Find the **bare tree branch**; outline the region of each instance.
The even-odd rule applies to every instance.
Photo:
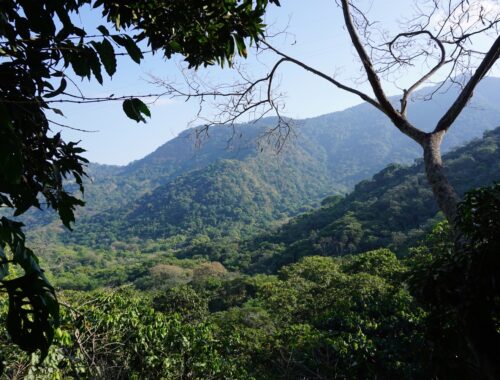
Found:
[[[385,113],[399,130],[421,144],[424,140],[426,134],[409,123],[406,118],[397,111],[394,108],[388,99],[383,89],[379,78],[374,68],[371,60],[365,49],[357,32],[354,26],[350,10],[350,5],[348,0],[341,0],[342,9],[346,26],[352,42],[360,58],[366,73],[369,82],[379,103],[381,111]]]
[[[476,86],[492,67],[499,58],[500,56],[500,37],[498,37],[479,66],[474,74],[470,79],[455,101],[439,121],[434,129],[433,133],[436,133],[448,130],[459,115],[471,97]]]
[[[341,0],[343,14],[344,16],[344,21],[351,39],[365,70],[369,82],[380,105],[382,111],[392,119],[400,118],[397,112],[389,101],[383,89],[379,78],[376,73],[370,58],[363,46],[363,45],[355,28],[353,23],[353,19],[350,10],[350,5],[348,0]]]
[[[442,42],[437,38],[430,32],[426,30],[418,30],[420,31],[402,33],[398,34],[393,40],[389,42],[388,47],[391,54],[397,61],[398,59],[393,52],[393,46],[396,41],[401,38],[411,38],[420,35],[425,34],[438,45],[441,53],[440,58],[437,64],[433,67],[419,79],[414,83],[405,91],[401,100],[401,109],[400,111],[402,115],[406,115],[407,106],[408,98],[411,94],[415,90],[439,70],[442,66],[446,64],[446,52]]]
[[[326,80],[334,85],[340,89],[354,94],[358,96],[363,100],[369,103],[373,106],[383,112],[383,110],[378,102],[366,94],[356,89],[343,84],[337,80],[330,76],[308,65],[303,62],[288,55],[280,51],[274,47],[264,40],[259,42],[266,46],[277,54],[282,57],[287,61],[291,62],[301,67],[307,71],[312,73]]]

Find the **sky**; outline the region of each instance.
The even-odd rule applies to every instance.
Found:
[[[59,107],[64,113],[64,118],[53,115],[49,118],[75,128],[90,131],[82,132],[53,126],[54,133],[61,130],[64,140],[81,141],[80,145],[88,151],[84,154],[90,161],[105,164],[123,165],[145,156],[187,128],[201,124],[201,120],[196,120],[198,105],[196,101],[177,98],[173,99],[164,97],[151,105],[151,117],[146,124],[127,119],[122,110],[121,101],[92,104],[63,104]],[[295,0],[283,0],[280,7],[270,6],[266,19],[270,33],[286,31],[271,40],[273,45],[310,65],[336,77],[361,90],[369,91],[367,84],[359,81],[360,67],[343,25],[341,12],[333,0],[317,0],[310,2]],[[307,118],[345,109],[361,102],[356,96],[340,91],[324,80],[290,64],[280,67],[278,74],[279,92],[284,94],[284,115],[294,118]],[[182,57],[176,56],[166,61],[160,54],[148,55],[139,66],[125,57],[119,57],[117,72],[112,78],[105,78],[103,87],[94,81],[75,79],[80,89],[86,96],[127,95],[138,95],[162,92],[162,89],[150,83],[152,76],[171,82],[182,83]],[[370,17],[388,28],[395,27],[402,16],[411,14],[413,1],[403,0],[363,1],[364,9],[369,10]],[[249,59],[239,61],[248,75],[255,76],[267,72],[269,65],[276,61],[276,56],[264,55],[256,56],[254,50],[249,50]],[[198,75],[213,83],[229,83],[237,77],[233,70],[213,67],[199,70]],[[78,21],[89,33],[102,23],[99,12],[84,9],[78,17]],[[421,68],[417,67],[400,79],[399,85],[403,88],[421,73]],[[391,95],[401,92],[393,85],[388,83],[387,92]],[[213,111],[207,106],[205,114],[209,119]],[[498,4],[498,0],[481,0],[485,2]],[[492,74],[498,76],[500,70],[496,67]]]

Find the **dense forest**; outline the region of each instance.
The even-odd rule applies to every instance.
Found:
[[[458,329],[458,312],[479,294],[472,292],[469,299],[457,301],[446,292],[451,281],[467,288],[472,270],[457,276],[463,265],[475,267],[478,259],[466,254],[454,267],[443,261],[452,245],[452,233],[446,223],[440,223],[402,258],[388,249],[378,249],[351,255],[309,256],[282,267],[274,274],[247,275],[226,269],[218,262],[197,262],[190,260],[189,265],[158,264],[151,268],[147,277],[133,285],[87,291],[61,291],[62,321],[43,366],[37,364],[38,355],[27,356],[10,345],[2,347],[7,365],[4,375],[8,378],[92,378],[239,379],[402,378],[425,379],[451,375],[455,378],[474,377],[475,373],[464,359],[469,347]],[[463,205],[462,223],[468,224],[468,214],[477,198],[494,197],[492,205],[498,212],[500,187],[496,187],[469,194]],[[498,241],[491,240],[499,227],[497,221],[489,232],[490,241],[485,243],[491,253],[478,260],[495,258]],[[437,301],[429,295],[442,288],[444,292]],[[470,226],[474,232],[481,219],[474,218]],[[487,284],[475,291],[490,291]],[[495,271],[484,273],[480,275],[496,276]],[[444,311],[448,317],[439,317]]]
[[[38,251],[47,275],[59,291],[62,319],[47,357],[40,366],[37,354],[27,355],[10,345],[2,345],[5,367],[4,378],[107,378],[226,379],[419,378],[476,376],[462,359],[468,355],[467,343],[458,334],[456,314],[460,309],[445,295],[437,308],[428,290],[451,280],[446,274],[457,268],[442,267],[441,259],[448,253],[453,240],[451,231],[438,210],[425,179],[422,162],[392,164],[351,188],[348,179],[331,195],[332,172],[326,160],[319,164],[307,143],[295,143],[279,157],[267,150],[256,154],[251,147],[216,151],[228,142],[226,133],[218,133],[199,151],[193,151],[189,168],[168,169],[170,145],[125,168],[90,165],[95,187],[90,183],[89,205],[75,231],[69,234],[56,225],[51,215],[30,212],[25,222],[32,228],[30,244]],[[496,128],[445,155],[446,170],[461,194],[500,181],[500,128]],[[449,313],[444,326],[436,325],[436,313]],[[187,144],[180,139],[168,144]],[[436,327],[445,335],[434,334]],[[251,139],[239,143],[250,144]]]
[[[371,20],[371,11],[349,0],[336,0],[337,21],[354,56],[351,82],[308,61],[316,54],[296,55],[293,33],[270,31],[268,10],[282,7],[279,0],[114,1],[110,0],[29,1],[0,0],[0,379],[144,379],[199,380],[454,379],[494,380],[500,377],[500,78],[494,78],[500,56],[500,9],[494,2],[457,0],[415,3],[412,16],[394,22],[392,10],[384,9],[394,30]],[[58,129],[80,133],[95,132],[65,124],[65,113],[84,104],[106,105],[119,103],[128,122],[147,123],[160,100],[172,101],[179,112],[181,98],[204,124],[181,133],[146,156],[123,167],[90,163],[84,146]],[[285,94],[277,83],[290,77],[284,66],[291,66],[364,103],[338,112],[302,120],[285,117]],[[177,66],[182,84],[150,74],[146,84],[159,90],[128,94],[111,90],[107,82],[149,57],[169,61],[173,56],[185,60]],[[226,66],[233,72],[229,83],[210,84],[209,73],[220,79]],[[263,65],[252,73],[236,60],[249,57],[249,48],[255,55],[248,66]],[[321,54],[342,52],[342,48],[328,51],[321,37]],[[310,91],[309,83],[300,83],[300,92]]]
[[[275,118],[266,118],[250,124],[235,125],[235,130],[214,126],[207,137],[196,140],[196,129],[187,130],[142,159],[123,167],[90,164],[86,170],[90,178],[85,181],[85,206],[77,209],[78,220],[75,226],[75,234],[64,237],[76,243],[87,233],[88,243],[106,245],[113,239],[123,240],[128,228],[123,220],[123,215],[147,215],[151,223],[159,223],[165,216],[162,207],[171,210],[175,205],[168,192],[187,193],[184,200],[194,205],[198,203],[189,198],[200,189],[201,182],[194,183],[194,177],[205,176],[209,182],[206,186],[220,186],[235,175],[236,165],[242,169],[235,177],[235,181],[259,183],[263,199],[247,199],[248,204],[263,210],[263,216],[251,215],[251,225],[257,228],[265,226],[270,218],[274,220],[295,215],[309,206],[318,205],[325,196],[332,194],[346,194],[359,182],[370,177],[391,163],[409,164],[420,155],[419,147],[394,130],[384,118],[366,105],[362,104],[346,110],[309,119],[292,121],[294,132],[279,155],[260,137],[277,122]],[[457,119],[455,129],[449,132],[444,147],[445,152],[481,136],[483,132],[495,128],[500,114],[500,97],[497,90],[500,79],[492,77],[481,82],[471,103]],[[437,90],[434,86],[418,92],[410,116],[418,126],[432,125],[439,116],[439,111],[451,103],[458,90],[458,86],[452,86],[447,92],[435,94],[432,102],[423,101],[426,95]],[[56,214],[46,210],[42,213],[32,208],[21,220],[31,228],[53,223],[56,227],[60,225]],[[113,230],[113,236],[100,236],[98,243],[94,235],[102,232],[101,223],[111,224],[105,231]],[[191,210],[203,219],[203,210],[194,212],[188,205],[183,214],[184,219],[190,217]],[[164,231],[156,231],[159,236],[170,236],[168,220]],[[149,202],[152,195],[162,198],[162,202]],[[75,193],[78,187],[67,183],[68,189]],[[207,166],[213,174],[212,179],[203,171]],[[148,204],[165,205],[147,210]],[[365,120],[370,120],[373,128],[366,128]],[[221,215],[218,221],[223,223],[225,218]]]
[[[406,256],[410,247],[417,245],[442,219],[425,180],[421,161],[411,165],[390,165],[369,179],[361,182],[348,195],[334,195],[324,198],[316,208],[312,207],[292,218],[280,219],[271,213],[273,199],[264,197],[266,186],[255,179],[259,171],[250,172],[241,168],[239,161],[223,159],[217,166],[211,165],[204,171],[195,171],[178,178],[137,202],[137,209],[116,210],[93,217],[93,224],[83,225],[84,229],[61,235],[67,240],[60,241],[58,230],[50,226],[36,232],[33,244],[41,253],[42,259],[57,285],[65,289],[88,290],[103,286],[117,286],[135,282],[141,289],[157,287],[156,280],[170,282],[169,268],[175,267],[189,279],[189,272],[202,262],[219,262],[230,271],[273,274],[283,266],[297,261],[306,255],[339,256],[388,247],[400,257]],[[447,169],[462,195],[468,190],[500,181],[500,128],[484,133],[483,138],[477,139],[445,156]],[[267,226],[267,232],[256,226]],[[94,245],[96,233],[99,244]],[[268,193],[277,196],[277,190]],[[114,237],[106,240],[103,236]]]
[[[76,242],[85,235],[95,244],[106,245],[113,236],[102,236],[97,240],[90,235],[102,233],[101,223],[107,223],[118,241],[123,239],[129,228],[123,220],[125,215],[137,217],[147,215],[151,223],[163,223],[163,207],[171,211],[175,205],[170,190],[178,194],[185,193],[184,200],[193,205],[198,203],[190,198],[201,189],[201,180],[194,184],[197,176],[205,176],[209,182],[206,186],[234,186],[231,181],[259,184],[264,199],[247,199],[246,203],[263,210],[264,216],[248,214],[256,228],[265,226],[270,218],[274,220],[294,215],[312,205],[318,205],[325,196],[333,194],[347,194],[359,181],[367,179],[391,163],[408,164],[421,155],[418,145],[406,139],[381,115],[365,103],[346,110],[309,119],[292,121],[294,132],[279,155],[261,136],[276,123],[276,118],[266,118],[250,124],[235,125],[235,129],[214,126],[206,137],[196,140],[196,129],[187,130],[142,159],[123,167],[90,164],[87,170],[90,179],[85,182],[85,207],[77,209],[78,220],[75,226],[75,235],[64,237]],[[497,90],[500,78],[488,77],[481,82],[470,105],[462,113],[445,141],[444,150],[448,151],[482,135],[484,131],[498,127],[500,96]],[[424,127],[436,121],[440,111],[451,103],[459,88],[455,84],[447,92],[435,94],[432,102],[425,102],[425,96],[437,90],[435,86],[418,92],[410,116],[417,125]],[[36,209],[23,216],[23,222],[32,228],[54,222],[59,227],[57,215],[48,211],[40,213]],[[186,206],[182,218],[189,218],[191,212],[204,218],[203,210],[195,211]],[[160,236],[170,236],[168,220],[163,231],[155,232]],[[156,203],[150,201],[151,196],[163,198]],[[209,165],[212,177],[203,172]],[[370,120],[371,128],[366,128],[365,120]],[[147,210],[148,204],[161,206]],[[77,188],[69,185],[69,189],[76,193]],[[218,222],[224,222],[225,217],[221,215]],[[236,175],[236,166],[242,171]],[[230,216],[226,222],[235,222]]]
[[[113,243],[112,248],[93,248],[82,245],[59,245],[54,243],[43,251],[43,261],[60,292],[62,307],[62,323],[56,331],[55,342],[42,366],[37,366],[37,355],[27,356],[11,346],[3,346],[7,378],[138,378],[195,379],[218,378],[244,379],[335,378],[430,378],[438,374],[462,376],[469,369],[461,360],[467,349],[466,344],[453,330],[455,308],[448,318],[446,335],[438,338],[431,332],[436,328],[435,313],[426,293],[431,272],[439,269],[439,260],[451,244],[451,233],[432,202],[427,185],[423,180],[421,162],[410,166],[392,165],[357,185],[350,194],[329,196],[316,208],[275,227],[272,232],[233,236],[201,234],[193,236],[178,233],[166,239],[156,238]],[[500,128],[446,155],[447,169],[462,192],[499,180]],[[228,171],[237,186],[241,170]],[[233,168],[234,163],[223,161],[223,167]]]

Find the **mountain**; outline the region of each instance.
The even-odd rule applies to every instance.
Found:
[[[58,287],[69,289],[92,289],[104,286],[116,286],[128,283],[145,286],[156,276],[162,281],[168,281],[168,276],[186,272],[207,261],[221,262],[228,270],[255,273],[274,273],[284,266],[311,255],[340,256],[350,253],[358,253],[382,247],[392,249],[403,257],[409,246],[416,244],[437,221],[442,220],[426,180],[421,161],[410,166],[390,165],[369,179],[359,183],[348,196],[335,195],[324,198],[321,206],[291,219],[279,227],[269,222],[278,216],[274,214],[276,199],[289,197],[273,190],[270,185],[244,162],[233,160],[224,160],[200,170],[183,175],[132,204],[134,208],[113,210],[95,216],[82,225],[87,228],[65,236],[67,244],[39,242],[32,247],[40,254],[44,265]],[[495,180],[500,182],[500,128],[485,133],[484,137],[445,155],[444,160],[451,180],[461,194],[471,188],[487,185]],[[259,220],[266,224],[266,228],[254,229]],[[169,274],[173,266],[175,274]]]
[[[272,272],[286,264],[298,261],[302,256],[317,255],[338,256],[366,251],[383,247],[388,247],[404,255],[405,248],[417,242],[441,217],[424,173],[423,163],[419,161],[412,166],[390,165],[375,175],[371,179],[360,182],[349,195],[342,197],[336,196],[325,198],[321,207],[292,219],[276,231],[251,240],[241,251],[240,263],[250,263],[246,269],[255,272]],[[500,181],[500,127],[492,131],[486,132],[483,137],[445,155],[444,160],[447,175],[459,194],[473,188],[489,185],[494,181]]]
[[[257,140],[276,124],[276,118],[267,118],[251,124],[236,125],[234,129],[213,126],[209,131],[210,137],[202,141],[201,145],[195,144],[195,130],[188,130],[147,156],[124,167],[90,165],[89,172],[92,182],[87,183],[85,197],[87,204],[80,212],[73,237],[63,233],[64,242],[89,244],[93,246],[106,246],[117,240],[166,238],[179,233],[207,233],[212,236],[257,232],[266,228],[270,222],[293,216],[306,207],[316,204],[328,194],[341,194],[350,191],[356,183],[371,176],[392,162],[409,163],[421,155],[420,147],[394,128],[385,116],[367,103],[342,111],[309,119],[293,121],[293,133],[283,152],[277,156],[268,146],[261,153]],[[446,139],[444,151],[462,144],[497,126],[500,120],[500,94],[493,89],[500,85],[500,78],[486,78],[477,89],[474,99],[458,119]],[[418,126],[429,129],[456,96],[457,88],[450,88],[447,92],[435,94],[431,102],[421,100],[435,90],[431,88],[418,92],[410,109],[410,119]],[[31,218],[31,225],[48,224],[52,219],[46,216],[42,218],[37,214]]]
[[[350,189],[361,180],[368,178],[391,163],[409,163],[422,155],[421,148],[414,142],[402,134],[388,121],[387,117],[366,103],[345,110],[297,122],[300,126],[299,133],[313,142],[313,146],[324,156],[329,172],[334,180],[347,185]],[[498,127],[500,123],[500,78],[485,78],[478,87],[473,97],[447,134],[443,143],[443,152],[447,152],[475,138],[481,137],[483,132]],[[433,87],[424,89],[416,93],[409,105],[409,118],[415,126],[430,132],[444,112],[452,103],[458,94],[457,86],[446,87],[433,95],[437,88]],[[392,97],[391,100],[396,108],[399,102],[399,97]],[[432,100],[427,100],[432,94]]]
[[[302,206],[328,190],[324,172],[316,167],[317,163],[297,148],[292,155],[286,154],[287,159],[277,158],[270,153],[263,153],[244,161],[232,159],[221,159],[201,169],[191,171],[177,177],[124,207],[112,208],[83,221],[73,233],[64,235],[67,242],[83,243],[93,246],[105,246],[116,240],[125,241],[132,237],[139,237],[143,239],[164,239],[177,234],[194,234],[207,233],[213,236],[223,231],[225,235],[250,234],[257,228],[301,210]]]

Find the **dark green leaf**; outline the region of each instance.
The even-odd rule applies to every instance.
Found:
[[[136,98],[131,98],[133,99],[128,99],[123,102],[123,109],[126,115],[130,118],[138,122],[142,121],[146,122],[145,117],[144,119],[143,114],[149,117],[151,116],[150,112],[148,108],[145,103],[143,103],[140,99]]]
[[[94,50],[89,49],[89,61],[92,72],[97,81],[101,84],[103,83],[103,78],[101,72],[101,64],[98,57]]]
[[[60,109],[56,108],[51,108],[52,111],[57,114],[64,117],[64,115],[62,111]]]
[[[109,32],[105,26],[101,25],[96,28],[105,36],[109,36]]]
[[[71,56],[70,62],[72,67],[75,74],[83,78],[84,77],[90,78],[90,73],[91,71],[89,63],[86,58],[82,51],[78,54],[75,54]]]
[[[63,79],[62,77],[60,85],[58,89],[44,96],[46,98],[52,98],[64,92],[67,86],[67,82],[64,77]]]
[[[0,245],[0,281],[4,279],[9,273],[9,265],[7,260],[8,260],[4,250]]]
[[[140,49],[137,45],[133,39],[128,36],[112,36],[113,40],[118,44],[121,46],[125,47],[126,50],[129,55],[136,63],[140,63],[140,62],[143,57],[143,55]]]
[[[114,49],[110,42],[105,38],[101,43],[93,41],[92,44],[95,49],[98,53],[101,61],[105,69],[109,76],[113,76],[116,71],[117,63],[115,54]]]
[[[41,351],[42,360],[46,357],[54,335],[54,327],[58,325],[59,321],[59,309],[54,290],[44,277],[37,273],[32,273],[16,279],[4,282],[4,285],[9,295],[9,308],[7,318],[7,329],[12,340],[16,344],[23,350],[31,353],[37,350]]]

